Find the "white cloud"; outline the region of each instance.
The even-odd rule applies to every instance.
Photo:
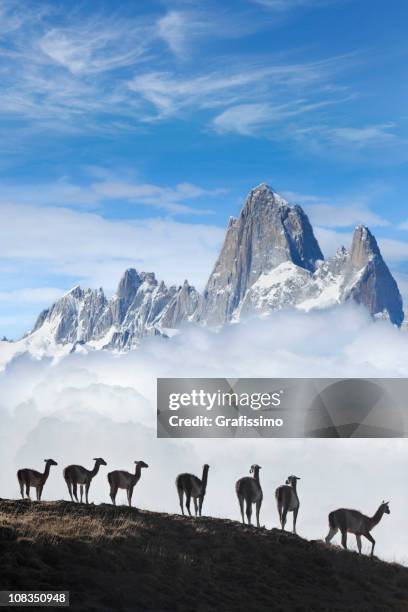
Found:
[[[329,5],[341,2],[346,3],[349,0],[249,0],[253,3],[264,7],[275,13],[285,13],[302,8],[314,8],[325,7]]]
[[[38,22],[48,11],[47,7],[38,5],[35,11],[21,10],[22,7],[18,3],[11,0],[2,0],[0,7],[0,39],[11,33],[14,35],[23,27]]]
[[[299,100],[293,100],[285,104],[274,106],[270,104],[246,104],[234,106],[227,109],[218,115],[213,119],[212,124],[217,132],[234,132],[243,135],[261,135],[262,130],[268,138],[273,132],[274,128],[282,124],[283,120],[291,118],[314,111],[330,104],[338,103],[338,100],[329,100],[312,103],[307,103],[303,99]]]
[[[352,197],[347,204],[347,199],[343,203],[339,203],[338,198],[334,198],[335,204],[328,204],[316,197],[310,196],[301,196],[298,194],[291,194],[293,201],[303,206],[311,220],[312,224],[320,225],[326,227],[348,227],[360,224],[364,224],[371,227],[385,227],[391,225],[388,221],[374,212],[367,206],[363,203],[358,201],[353,202]]]
[[[351,245],[352,236],[352,232],[345,232],[337,231],[323,227],[315,226],[313,229],[325,258],[328,258],[334,256],[338,248],[344,246],[347,248]]]
[[[310,128],[302,122],[287,127],[284,120],[331,104],[337,105],[351,98],[348,88],[338,82],[337,76],[356,61],[352,54],[307,62],[263,54],[245,61],[232,51],[221,58],[211,51],[205,64],[200,57],[196,63],[191,61],[198,44],[206,43],[205,54],[214,38],[239,38],[274,25],[252,11],[250,20],[247,13],[225,10],[204,11],[195,5],[187,8],[172,9],[159,15],[155,12],[127,18],[118,10],[109,13],[95,12],[91,19],[72,10],[60,15],[57,9],[40,12],[33,24],[28,25],[22,10],[16,36],[7,37],[7,48],[1,50],[0,79],[0,113],[6,120],[19,123],[19,131],[10,131],[7,141],[33,134],[33,128],[80,134],[85,129],[104,133],[145,130],[150,123],[175,117],[187,118],[194,112],[203,111],[203,125],[214,125],[219,133],[235,131],[245,135],[252,134],[266,123],[280,124],[282,132],[275,131],[275,137],[302,139],[302,130]],[[335,126],[330,135],[327,127],[324,139],[354,142],[357,134]],[[376,135],[356,126],[361,140],[372,142]],[[163,40],[172,53],[163,55]],[[386,134],[389,124],[375,126]]]
[[[85,124],[90,129],[106,130],[119,123],[118,118],[134,117],[137,106],[136,101],[131,99],[125,86],[122,71],[137,67],[140,61],[145,61],[155,38],[153,17],[124,18],[118,10],[107,15],[95,10],[91,17],[82,15],[76,10],[64,10],[61,15],[57,8],[47,5],[28,20],[24,16],[22,10],[15,11],[23,25],[16,32],[9,35],[0,51],[1,56],[0,73],[2,84],[0,88],[0,113],[12,119],[22,119],[34,126],[44,126],[46,122],[49,129],[64,131],[68,129],[81,131]],[[99,114],[105,115],[105,120],[101,120]]]
[[[205,44],[207,49],[213,45],[216,39],[232,39],[244,37],[264,29],[273,20],[266,20],[264,15],[257,14],[255,11],[251,11],[251,19],[248,18],[248,12],[245,8],[224,6],[220,7],[216,4],[207,3],[202,5],[196,2],[187,2],[173,8],[169,8],[167,12],[158,18],[156,25],[156,34],[167,46],[177,60],[189,61],[200,56],[197,52]]]
[[[266,104],[244,104],[229,108],[218,115],[214,118],[213,123],[215,130],[221,132],[235,132],[244,135],[249,135],[260,129],[271,121],[270,112],[270,107]]]
[[[287,311],[277,312],[267,320],[253,320],[239,326],[230,326],[217,335],[205,329],[189,328],[170,342],[158,338],[147,340],[141,349],[121,356],[100,352],[84,355],[74,354],[55,362],[18,357],[0,377],[0,422],[3,434],[0,456],[2,463],[0,482],[3,497],[19,497],[15,470],[20,467],[42,467],[44,456],[52,456],[60,464],[51,474],[44,491],[44,499],[67,499],[68,494],[61,473],[64,466],[73,462],[91,466],[93,456],[103,456],[109,464],[93,481],[90,498],[96,502],[108,502],[107,471],[116,468],[129,469],[135,459],[144,459],[149,465],[135,491],[135,502],[138,507],[179,513],[174,480],[177,473],[188,470],[199,474],[203,463],[210,463],[209,482],[204,506],[205,514],[240,519],[234,487],[236,479],[248,473],[249,466],[255,461],[262,465],[261,480],[265,491],[260,521],[269,527],[278,525],[273,491],[292,472],[302,477],[299,487],[301,503],[298,525],[300,534],[308,538],[320,538],[326,535],[328,511],[347,504],[371,515],[383,498],[391,499],[391,514],[376,528],[377,554],[390,560],[406,560],[408,536],[403,528],[405,524],[406,494],[401,488],[408,456],[408,441],[395,439],[345,440],[292,439],[258,440],[233,439],[157,440],[155,429],[156,377],[161,376],[214,377],[356,377],[407,376],[408,336],[384,322],[374,324],[364,310],[350,305],[323,312],[304,313]],[[402,534],[399,538],[389,538],[390,531]]]
[[[312,61],[295,60],[293,56],[262,54],[244,59],[232,50],[223,56],[209,50],[212,40],[244,37],[260,30],[276,27],[277,15],[297,6],[323,4],[309,0],[265,0],[273,10],[273,18],[260,11],[233,11],[228,9],[205,11],[196,5],[172,8],[162,13],[152,12],[130,17],[119,10],[93,13],[92,19],[78,11],[46,7],[32,15],[20,9],[6,11],[4,35],[7,43],[0,51],[0,115],[12,129],[4,127],[3,147],[9,151],[10,143],[32,137],[38,129],[75,134],[90,131],[105,134],[153,129],[151,124],[173,118],[189,119],[192,114],[205,126],[215,127],[219,134],[234,132],[247,136],[254,135],[300,143],[312,150],[331,147],[360,149],[394,143],[397,126],[388,122],[362,126],[340,126],[335,115],[325,114],[325,124],[318,109],[331,105],[338,107],[358,95],[340,76],[354,65],[357,55],[351,54]],[[202,42],[206,60],[194,52]],[[172,52],[163,54],[163,41]],[[265,127],[275,127],[272,135]]]
[[[352,146],[358,150],[367,147],[379,147],[392,144],[398,141],[398,137],[395,131],[397,125],[393,123],[383,123],[360,126],[345,126],[313,125],[302,127],[297,127],[293,132],[294,137],[302,142],[313,141],[322,146],[348,147]]]
[[[36,304],[45,302],[52,303],[58,299],[65,292],[60,289],[49,287],[35,287],[33,288],[17,289],[9,291],[0,291],[0,303],[9,303],[14,306],[19,302]]]
[[[214,72],[188,78],[180,78],[171,73],[159,72],[149,72],[138,75],[128,84],[130,90],[139,94],[154,106],[158,112],[160,117],[168,116],[177,112],[181,109],[192,106],[205,107],[217,106],[235,98],[238,90],[262,79],[267,72],[263,69],[258,69],[257,71],[239,72],[228,74]]]
[[[129,89],[143,97],[146,101],[153,105],[158,114],[150,119],[168,117],[188,108],[210,109],[228,106],[238,107],[234,112],[238,113],[240,106],[245,105],[254,112],[283,112],[285,103],[294,106],[295,114],[300,111],[296,107],[303,107],[303,112],[334,102],[331,91],[323,90],[321,99],[315,100],[316,89],[351,61],[349,57],[339,57],[315,62],[292,63],[279,61],[272,58],[267,62],[251,65],[235,65],[234,61],[226,69],[209,71],[198,75],[182,76],[171,72],[151,71],[139,74],[127,84]],[[270,102],[271,99],[277,102],[273,106]],[[313,96],[307,99],[306,92]]]
[[[395,134],[390,131],[396,127],[394,123],[385,123],[383,124],[376,124],[363,127],[349,127],[333,128],[327,132],[328,136],[334,140],[342,141],[359,146],[364,146],[367,144],[380,144],[387,142],[396,138]]]
[[[225,189],[209,189],[186,182],[170,187],[140,182],[131,177],[118,176],[100,168],[92,171],[93,179],[85,184],[75,183],[64,177],[53,182],[33,185],[11,184],[3,183],[1,187],[1,200],[5,203],[12,203],[45,206],[67,206],[81,208],[97,209],[105,202],[113,202],[117,200],[137,205],[145,205],[164,210],[174,215],[181,214],[199,215],[212,214],[213,210],[189,205],[193,200],[212,199],[225,194]]]
[[[124,181],[112,180],[105,180],[91,185],[91,191],[98,197],[109,200],[118,199],[155,206],[176,214],[211,214],[213,210],[196,208],[180,203],[182,202],[205,197],[212,198],[226,192],[222,189],[205,189],[190,183],[180,183],[173,188],[161,187],[150,184],[138,184]]]
[[[47,31],[38,43],[39,48],[48,59],[66,68],[73,74],[94,73],[108,71],[130,65],[134,65],[143,55],[145,51],[145,44],[148,34],[140,28],[135,28],[134,24],[115,23],[109,28],[106,23],[102,23],[97,19],[91,23],[70,29],[61,29],[53,28]]]
[[[94,213],[82,213],[64,208],[39,208],[32,206],[19,206],[3,204],[0,208],[0,240],[2,244],[2,257],[7,263],[10,274],[15,266],[15,274],[23,267],[27,274],[30,269],[35,277],[44,265],[49,275],[56,274],[63,277],[73,277],[90,286],[103,286],[110,291],[115,287],[125,268],[132,267],[147,271],[154,271],[161,278],[170,283],[181,283],[187,277],[195,284],[202,287],[208,276],[219,249],[225,230],[211,225],[180,223],[166,219],[110,220]]]
[[[401,241],[388,238],[380,238],[378,241],[380,247],[383,255],[386,261],[393,262],[406,261],[408,258],[408,243]]]
[[[166,42],[173,53],[180,56],[186,51],[189,38],[189,32],[191,23],[186,14],[180,11],[171,10],[159,19],[157,25],[158,35]]]
[[[382,204],[389,195],[390,186],[382,181],[375,181],[356,192],[330,195],[320,195],[300,193],[291,191],[284,191],[283,194],[288,201],[302,206],[311,220],[312,224],[327,228],[345,228],[362,224],[372,227],[390,227],[390,223],[387,219],[372,210],[372,206]]]

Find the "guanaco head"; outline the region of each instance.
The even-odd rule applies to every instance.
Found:
[[[103,458],[95,458],[93,459],[98,465],[102,465],[106,466],[107,464]]]
[[[257,465],[258,464],[253,464],[251,467],[249,472],[250,474],[255,473],[261,469],[261,466]]]
[[[44,462],[48,465],[52,466],[53,464],[54,466],[58,465],[57,462],[52,459],[44,459]]]
[[[139,461],[135,461],[134,463],[139,466],[141,467],[139,468],[147,468],[149,467],[148,464],[141,460]]]
[[[298,480],[301,478],[294,475],[290,475],[292,476],[288,476],[288,477],[285,484],[288,485],[295,486]]]
[[[389,503],[389,502],[382,501],[381,506],[382,511],[386,514],[390,514]]]
[[[208,464],[204,464],[203,466],[203,470],[208,471],[210,467]]]

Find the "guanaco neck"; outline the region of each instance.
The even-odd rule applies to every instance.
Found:
[[[50,467],[52,466],[48,463],[46,463],[46,466],[43,474],[43,478],[44,482],[48,477],[50,472]]]
[[[205,493],[207,484],[208,476],[208,466],[204,466],[206,467],[203,467],[202,478],[202,483],[201,487],[202,493]]]
[[[384,509],[382,505],[377,509],[377,510],[373,517],[369,518],[370,530],[380,522],[382,518],[384,513]]]
[[[92,479],[98,472],[100,467],[100,463],[96,461],[94,467],[90,472]]]
[[[136,482],[140,479],[141,475],[141,466],[138,464],[137,463],[135,470],[135,476]]]
[[[259,475],[259,467],[255,467],[257,468],[254,468],[254,472],[253,477],[256,481],[259,485],[260,484]]]

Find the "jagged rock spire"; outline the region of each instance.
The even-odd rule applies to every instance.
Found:
[[[212,325],[222,324],[231,319],[235,310],[239,305],[249,287],[253,285],[261,275],[286,261],[291,261],[296,265],[313,272],[317,261],[323,259],[323,255],[318,244],[307,216],[299,206],[292,206],[267,184],[263,183],[250,192],[238,219],[231,218],[228,227],[222,250],[207,284],[197,319]]]
[[[402,298],[398,286],[382,256],[377,242],[375,238],[367,227],[361,225],[356,227],[353,236],[349,259],[348,274],[351,269],[361,271],[360,276],[349,292],[344,295],[344,299],[352,299],[356,302],[365,305],[373,315],[387,313],[392,323],[400,326],[404,318]],[[347,283],[347,273],[345,279]]]

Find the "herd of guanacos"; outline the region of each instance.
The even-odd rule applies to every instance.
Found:
[[[325,540],[328,544],[340,529],[342,547],[347,550],[347,534],[352,532],[356,537],[358,551],[361,555],[361,537],[364,536],[372,544],[371,557],[374,553],[375,541],[370,532],[380,521],[384,514],[390,514],[389,502],[383,501],[371,518],[356,510],[341,508],[330,512],[328,516],[329,532]],[[242,520],[245,525],[244,504],[248,523],[251,526],[252,507],[255,503],[257,527],[260,527],[259,518],[263,497],[259,476],[260,466],[254,463],[249,470],[251,475],[239,479],[236,483],[235,488],[238,499]],[[204,464],[201,479],[190,473],[179,474],[176,479],[176,486],[182,512],[184,516],[184,504],[191,517],[190,504],[193,498],[195,516],[201,516],[203,501],[206,493],[209,465]],[[108,465],[103,458],[94,458],[95,463],[93,469],[89,470],[79,465],[69,465],[62,471],[72,501],[78,502],[77,487],[80,486],[80,502],[82,503],[84,489],[86,503],[88,503],[88,495],[91,482],[101,466]],[[284,531],[288,512],[293,512],[293,533],[296,533],[296,523],[300,505],[297,489],[298,476],[290,475],[285,484],[276,489],[275,495],[281,527]],[[109,472],[107,476],[110,487],[110,495],[113,505],[116,505],[116,496],[119,488],[127,491],[128,506],[131,506],[133,491],[141,476],[141,470],[149,466],[143,461],[135,461],[135,473],[119,470]],[[44,473],[28,468],[17,470],[17,476],[23,500],[25,488],[26,497],[30,498],[30,488],[35,487],[37,500],[40,501],[44,485],[49,475],[51,466],[58,465],[53,459],[46,459]]]

